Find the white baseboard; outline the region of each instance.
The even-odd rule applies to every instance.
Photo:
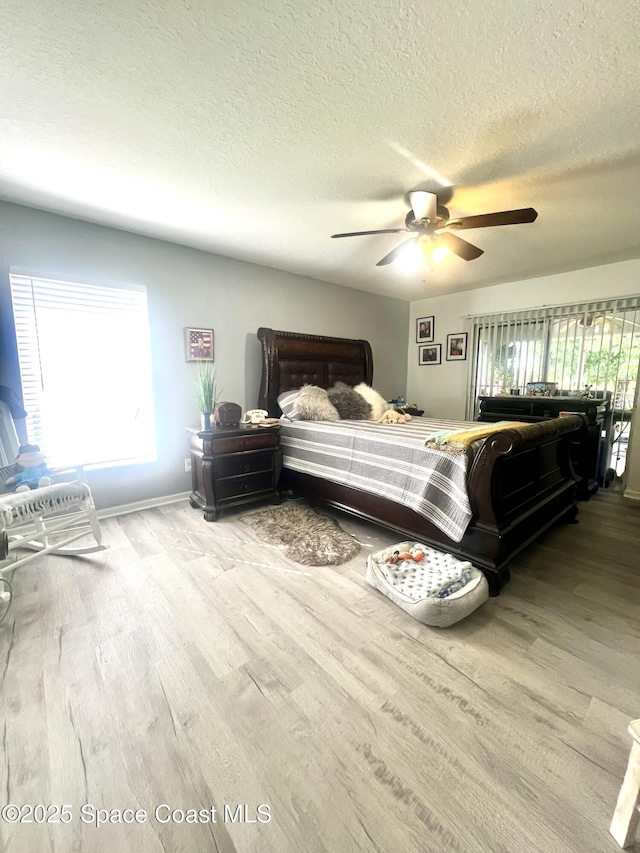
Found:
[[[154,498],[107,508],[97,511],[98,518],[102,519],[130,513],[187,500],[192,492],[184,492],[184,493]]]
[[[631,500],[640,501],[640,491],[626,489],[623,494],[623,497]]]

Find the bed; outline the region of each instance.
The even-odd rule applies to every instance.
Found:
[[[462,532],[425,516],[423,504],[411,506],[367,487],[365,476],[349,483],[344,476],[319,467],[300,470],[289,448],[313,441],[309,423],[282,423],[281,434],[284,456],[281,488],[350,513],[470,561],[485,573],[492,595],[497,595],[509,578],[508,562],[559,519],[575,520],[577,516],[577,479],[570,461],[571,442],[586,429],[585,418],[579,414],[501,430],[471,444],[466,454],[464,480],[469,509],[468,520],[462,520]],[[285,332],[262,327],[257,331],[262,347],[262,377],[258,404],[273,417],[281,417],[278,395],[307,383],[330,389],[338,380],[354,386],[361,382],[373,385],[373,363],[371,347],[367,341]],[[393,444],[415,444],[418,427],[428,431],[430,425],[416,423],[386,427],[370,422],[341,421],[338,425],[321,424],[326,434],[345,434],[358,428],[357,437],[348,437],[349,446],[364,447],[365,434],[373,435],[381,446],[383,431],[395,431]],[[415,453],[427,454],[423,437]]]

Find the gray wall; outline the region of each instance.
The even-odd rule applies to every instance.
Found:
[[[102,508],[184,492],[190,488],[190,476],[184,472],[187,438],[184,427],[197,425],[198,415],[190,389],[197,367],[184,361],[183,328],[189,326],[215,329],[215,361],[222,397],[248,408],[256,407],[261,373],[260,347],[255,334],[260,325],[284,330],[369,339],[374,356],[374,385],[386,398],[406,392],[406,355],[408,347],[409,307],[407,303],[302,277],[125,232],[19,206],[0,202],[0,301],[2,341],[0,383],[16,386],[11,356],[11,333],[7,326],[9,265],[27,267],[59,277],[80,277],[145,285],[148,289],[153,364],[158,460],[154,463],[92,471],[89,477],[98,506]],[[116,341],[113,346],[126,346],[126,342]]]

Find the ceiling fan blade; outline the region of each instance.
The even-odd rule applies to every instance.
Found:
[[[413,237],[408,240],[405,240],[379,261],[377,262],[376,266],[381,266],[389,264],[398,258],[404,248],[409,244],[417,241],[420,237]]]
[[[445,231],[438,234],[436,242],[444,246],[450,251],[466,261],[470,261],[479,257],[485,252],[463,239]]]
[[[528,223],[535,221],[538,215],[536,210],[532,208],[520,209],[458,218],[449,220],[446,226],[447,229],[455,230]]]
[[[387,229],[357,232],[342,233],[331,235],[332,238],[337,238],[357,236],[363,236],[376,234],[397,233],[406,232],[410,229],[404,228],[400,228],[398,229]]]

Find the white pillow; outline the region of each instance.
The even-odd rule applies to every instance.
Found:
[[[364,383],[359,384],[353,389],[358,393],[371,405],[372,411],[371,419],[378,420],[388,410],[393,408],[393,405],[387,402],[376,390]]]
[[[283,392],[278,396],[277,401],[281,409],[283,416],[290,420],[295,420],[299,419],[296,406],[298,396],[301,389],[296,389],[284,392]]]

